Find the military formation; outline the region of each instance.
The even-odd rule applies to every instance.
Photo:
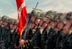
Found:
[[[58,13],[60,14],[54,15],[51,14],[51,15],[44,14],[46,15],[43,14],[37,17],[37,15],[29,15],[31,16],[27,15],[29,16],[28,19],[27,25],[23,33],[23,37],[22,37],[25,41],[24,45],[24,49],[72,49],[72,18],[71,14],[66,14],[68,15],[62,14]]]
[[[71,19],[72,16],[71,15],[67,15],[66,18],[63,17],[63,20],[62,17],[59,16],[65,16],[66,15],[62,15],[60,14],[52,16],[54,15],[50,14],[52,15],[48,15],[46,12],[46,15],[42,14],[41,15],[37,17],[37,15],[35,15],[31,13],[31,14],[27,16],[27,23],[23,32],[22,37],[21,39],[17,31],[17,24],[18,22],[16,20],[8,18],[5,16],[1,17],[0,22],[0,49],[72,49],[72,17]],[[70,18],[68,17],[67,16],[70,16]]]

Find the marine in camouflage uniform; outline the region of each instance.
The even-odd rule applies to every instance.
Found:
[[[26,33],[24,29],[22,36],[22,39],[25,40],[25,44],[23,45],[22,49],[33,49],[32,39],[35,33],[37,26],[35,23],[30,23],[29,27],[29,31],[28,29]],[[21,48],[20,46],[19,49]]]
[[[47,25],[48,25],[46,21],[44,21],[40,29],[41,39],[41,49],[44,49],[46,44],[45,41],[46,43],[47,37]]]
[[[3,16],[1,20],[2,20],[2,24],[0,28],[1,28],[0,31],[0,49],[7,49],[8,47],[7,48],[8,42],[7,43],[8,35],[8,28],[9,30],[8,26],[7,17],[5,16]]]
[[[55,47],[53,38],[54,40],[54,37],[53,37],[55,34],[56,30],[55,29],[55,25],[54,21],[51,21],[50,24],[50,28],[48,33],[47,36],[46,44],[45,49],[54,49]]]
[[[37,27],[35,23],[31,23],[30,26],[30,28],[26,34],[26,38],[27,44],[28,49],[33,49],[32,40],[33,37],[35,33],[36,29],[36,27]]]
[[[34,35],[32,39],[33,48],[36,49],[40,49],[41,45],[41,37],[40,30],[41,29],[37,28]]]
[[[69,38],[69,26],[65,25],[62,32],[61,31],[57,39],[56,45],[56,49],[70,49],[69,46],[68,40]]]
[[[66,30],[66,33],[67,31],[69,35],[65,41],[63,45],[63,49],[72,49],[72,34],[69,34],[70,28],[71,28],[71,24],[69,24],[67,23],[66,27],[63,29]]]
[[[17,29],[16,31],[17,25],[17,23],[13,20],[11,20],[9,27],[9,29],[8,34],[9,32],[8,37],[8,49],[14,49],[16,45],[16,43],[19,37],[18,36]]]

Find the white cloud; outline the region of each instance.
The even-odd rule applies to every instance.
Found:
[[[18,17],[18,16],[17,12],[15,12],[8,15],[11,19],[12,18],[17,19]]]
[[[43,2],[39,3],[39,6],[38,7],[43,10],[46,11],[50,10],[54,10],[60,12],[67,12],[72,11],[72,0],[40,0]]]

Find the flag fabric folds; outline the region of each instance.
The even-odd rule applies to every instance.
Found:
[[[18,24],[17,30],[20,35],[21,35],[23,31],[26,24],[26,18],[27,14],[26,7],[24,3],[24,0],[16,0],[17,7],[18,13],[18,21],[19,19]]]

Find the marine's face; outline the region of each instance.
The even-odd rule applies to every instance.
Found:
[[[10,28],[12,29],[13,28],[13,24],[10,24]]]
[[[40,20],[40,25],[42,25],[43,21],[44,20]]]
[[[62,29],[64,24],[63,23],[59,23],[57,26],[58,29]]]
[[[41,20],[39,19],[37,19],[37,21],[39,24]]]
[[[9,24],[7,22],[3,22],[3,25],[6,26]]]
[[[17,27],[17,25],[16,24],[12,25],[15,27],[12,28],[16,29]]]
[[[30,28],[34,28],[35,24],[33,23],[31,23],[30,26]]]
[[[41,20],[40,19],[36,19],[35,23],[38,25],[39,24]]]
[[[32,15],[31,19],[34,23],[35,20],[35,17],[33,16]]]
[[[69,31],[69,27],[68,26],[64,26],[63,31],[66,35]]]
[[[15,30],[17,27],[18,26],[14,24],[10,24],[10,28]]]
[[[50,27],[55,27],[55,23],[53,22],[51,22],[50,25]]]
[[[48,24],[47,23],[43,23],[42,27],[45,28],[46,28]]]

